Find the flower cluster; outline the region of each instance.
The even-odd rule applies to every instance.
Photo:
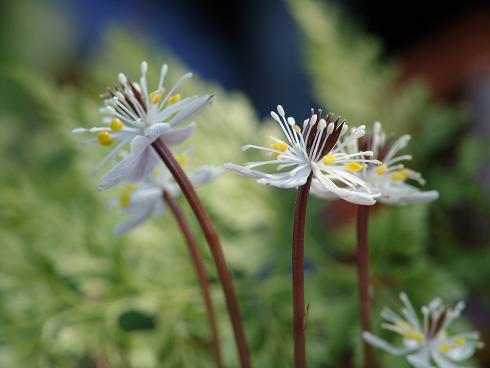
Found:
[[[159,139],[169,146],[181,143],[189,137],[195,126],[194,121],[183,127],[182,125],[206,109],[213,102],[213,96],[208,95],[183,98],[176,91],[180,84],[191,77],[191,73],[184,74],[167,92],[164,83],[168,68],[165,63],[161,68],[159,81],[155,90],[149,91],[146,77],[148,67],[146,62],[142,62],[139,82],[131,81],[121,72],[118,77],[119,84],[109,89],[107,94],[103,96],[104,102],[100,112],[105,116],[101,119],[103,125],[87,129],[83,128],[74,129],[73,134],[92,133],[97,134],[84,143],[98,142],[104,146],[116,145],[95,168],[94,175],[107,163],[122,157],[111,169],[100,178],[98,189],[103,190],[121,183],[126,183],[118,202],[121,214],[131,216],[128,220],[118,225],[114,230],[115,234],[120,235],[130,230],[152,216],[158,216],[166,210],[166,204],[162,195],[164,191],[175,197],[181,193],[170,172],[164,167],[158,167],[160,161],[150,144]],[[213,179],[222,171],[218,168],[203,166],[192,172],[188,177],[194,186],[203,184]],[[180,161],[186,160],[186,154],[179,154]],[[129,155],[125,150],[127,145],[131,146]]]
[[[105,146],[110,146],[116,142],[116,146],[112,150],[95,168],[94,175],[108,162],[116,156],[129,143],[131,148],[131,154],[122,159],[100,178],[98,189],[103,190],[122,182],[138,182],[150,174],[158,163],[158,158],[150,145],[159,138],[168,145],[174,145],[182,142],[191,134],[196,124],[192,122],[182,128],[184,123],[203,111],[212,103],[213,96],[209,95],[182,98],[180,94],[175,93],[180,84],[191,77],[191,73],[184,74],[167,92],[164,83],[168,68],[166,64],[162,65],[159,82],[156,89],[150,92],[148,88],[146,77],[148,67],[146,62],[141,62],[141,76],[139,82],[131,81],[121,72],[118,77],[119,85],[112,87],[104,97],[104,106],[100,111],[105,115],[102,120],[103,126],[94,127],[89,129],[82,128],[74,129],[73,133],[97,133],[96,137],[89,139],[86,143],[96,141]]]
[[[394,355],[406,355],[409,363],[416,368],[433,368],[432,362],[439,368],[454,368],[461,367],[458,363],[468,359],[472,356],[477,348],[484,346],[479,340],[479,332],[467,332],[451,336],[447,334],[447,329],[452,321],[459,317],[464,307],[464,302],[459,302],[454,308],[449,308],[443,305],[441,299],[437,298],[421,308],[424,321],[420,321],[413,307],[405,293],[401,293],[400,298],[403,304],[401,316],[388,308],[383,309],[381,316],[389,323],[384,323],[382,327],[400,335],[403,340],[403,347],[396,347],[369,332],[363,332],[363,338],[370,344]]]

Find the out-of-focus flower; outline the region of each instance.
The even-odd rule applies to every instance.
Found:
[[[367,149],[373,152],[375,159],[381,160],[384,163],[380,166],[368,164],[356,173],[360,178],[371,186],[375,192],[381,193],[381,195],[377,200],[385,204],[400,205],[415,203],[428,202],[438,198],[438,192],[434,190],[430,191],[422,191],[406,182],[408,180],[413,180],[424,186],[425,182],[420,173],[405,167],[401,162],[411,160],[411,155],[397,155],[399,151],[406,147],[410,139],[410,135],[404,135],[394,141],[386,139],[386,135],[383,131],[380,123],[376,122],[373,128],[373,132],[372,136],[353,140],[342,148],[345,154],[351,154],[359,151],[359,149]],[[312,192],[324,198],[334,198],[335,194],[322,191],[320,187],[314,184],[312,187]]]
[[[163,191],[168,192],[172,197],[176,197],[181,194],[181,190],[171,174],[164,166],[158,166],[153,173],[144,178],[139,184],[130,183],[126,184],[118,199],[112,203],[118,206],[122,215],[130,216],[130,219],[118,225],[114,229],[114,234],[121,235],[139,225],[152,216],[160,216],[165,212],[167,205],[163,197]],[[189,178],[194,187],[210,182],[214,179],[222,172],[222,168],[207,166],[201,166],[190,173]],[[175,156],[182,165],[187,158],[185,154],[179,154]]]
[[[241,148],[246,150],[251,148],[267,152],[272,156],[270,160],[250,162],[242,166],[232,163],[226,163],[225,167],[245,176],[256,178],[258,183],[284,188],[296,188],[306,183],[308,177],[312,172],[314,184],[322,190],[354,203],[369,205],[374,204],[377,196],[365,182],[353,173],[363,169],[366,163],[379,164],[377,160],[365,159],[373,154],[368,151],[348,154],[340,153],[344,146],[364,135],[365,126],[354,128],[352,132],[341,144],[338,139],[348,130],[347,123],[331,114],[327,114],[323,119],[321,109],[316,114],[312,109],[310,118],[305,120],[302,129],[295,121],[293,117],[287,117],[283,108],[280,104],[277,108],[278,114],[272,110],[271,116],[280,126],[287,140],[285,141],[272,137],[274,142],[268,147],[252,145],[247,145]],[[269,173],[253,169],[265,165],[275,165],[279,173]]]
[[[400,298],[404,306],[401,310],[401,316],[388,308],[384,308],[381,315],[387,322],[381,326],[402,336],[403,342],[403,347],[396,347],[384,340],[368,332],[363,333],[364,340],[374,346],[394,355],[406,355],[407,359],[411,365],[417,368],[433,368],[433,363],[439,368],[460,368],[459,363],[471,357],[477,348],[484,346],[479,340],[479,332],[470,332],[449,336],[447,330],[451,322],[459,316],[464,308],[464,303],[460,302],[453,308],[445,307],[439,297],[421,308],[424,321],[420,322],[416,313],[406,294],[401,292]]]
[[[167,144],[172,145],[180,143],[190,135],[195,125],[194,121],[183,128],[181,125],[207,108],[214,98],[210,95],[189,97],[182,99],[180,94],[174,94],[179,85],[185,80],[190,78],[192,74],[188,73],[181,77],[167,93],[163,84],[168,68],[166,64],[162,66],[157,89],[149,93],[146,79],[147,69],[147,62],[141,62],[141,77],[139,82],[130,81],[124,74],[120,73],[118,77],[120,85],[109,89],[108,94],[104,96],[104,107],[100,109],[105,116],[102,120],[104,126],[87,129],[81,128],[73,129],[74,133],[96,132],[97,136],[86,141],[86,143],[96,141],[103,145],[109,146],[116,142],[116,146],[112,150],[96,167],[93,174],[97,173],[103,165],[116,156],[126,144],[130,143],[131,153],[112,167],[100,180],[98,189],[103,190],[122,182],[138,182],[152,172],[158,162],[158,157],[150,145],[157,139],[161,139]]]

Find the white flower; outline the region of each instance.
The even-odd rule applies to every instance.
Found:
[[[453,308],[448,308],[443,305],[440,298],[435,299],[427,305],[422,307],[423,321],[420,322],[406,294],[401,292],[400,297],[404,306],[401,310],[401,316],[387,308],[383,309],[381,316],[390,323],[385,323],[381,326],[402,336],[403,342],[403,347],[396,347],[384,340],[368,332],[363,333],[364,340],[374,346],[380,348],[393,355],[406,355],[408,362],[415,368],[434,368],[433,364],[439,368],[463,368],[459,363],[471,357],[477,348],[484,346],[479,340],[479,332],[470,332],[449,336],[446,331],[451,322],[459,316],[464,308],[464,303],[460,302]]]
[[[316,114],[312,109],[310,117],[304,121],[303,128],[296,124],[294,118],[286,116],[283,108],[280,104],[277,108],[278,114],[271,111],[271,116],[280,126],[285,136],[287,141],[271,137],[274,142],[270,147],[264,147],[253,145],[247,145],[241,148],[246,150],[251,148],[267,152],[272,156],[270,160],[250,162],[242,166],[231,163],[226,163],[225,167],[245,176],[256,178],[258,183],[284,188],[295,188],[305,184],[309,175],[313,174],[313,184],[325,191],[332,192],[337,196],[351,202],[360,204],[373,205],[378,194],[373,193],[368,185],[353,173],[364,167],[365,163],[379,163],[375,160],[371,160],[364,158],[372,155],[372,152],[358,152],[350,154],[340,153],[344,145],[364,135],[364,126],[353,129],[352,133],[339,145],[339,139],[348,129],[346,122],[329,114],[324,118],[320,117],[323,111],[319,110]],[[265,165],[276,165],[278,173],[270,173],[254,170],[254,168]],[[334,162],[329,161],[334,154],[336,156]]]
[[[142,181],[138,184],[127,184],[119,197],[118,201],[113,201],[113,205],[117,203],[120,209],[121,214],[130,216],[131,218],[115,227],[114,234],[121,235],[139,225],[152,216],[160,216],[165,212],[167,205],[163,197],[163,191],[167,191],[171,196],[176,197],[182,192],[170,172],[163,166],[157,167],[154,173],[149,175]],[[189,174],[189,178],[191,182],[195,187],[206,183],[213,180],[221,173],[222,169],[208,166],[203,166],[196,169]],[[182,155],[176,155],[178,161],[186,156]]]
[[[103,145],[109,146],[116,142],[116,146],[96,167],[93,173],[95,175],[103,165],[116,156],[126,144],[130,143],[131,153],[100,178],[98,189],[103,190],[122,182],[138,182],[151,172],[158,162],[158,157],[150,145],[157,139],[161,139],[167,144],[172,145],[180,143],[190,135],[195,125],[194,121],[185,127],[180,127],[186,121],[205,110],[212,103],[213,95],[195,96],[182,99],[180,94],[173,94],[182,81],[190,78],[192,74],[188,73],[181,77],[167,93],[163,84],[168,69],[166,64],[161,67],[160,79],[156,90],[149,92],[146,79],[147,63],[141,62],[141,77],[139,83],[131,81],[123,74],[119,74],[119,86],[111,88],[105,97],[104,106],[101,111],[105,116],[102,120],[104,126],[87,129],[82,128],[74,129],[73,133],[97,133],[97,137],[90,139],[86,143],[98,140]]]
[[[343,147],[344,154],[348,154],[358,152],[359,148],[368,149],[373,152],[373,158],[383,162],[382,166],[377,166],[369,164],[356,173],[362,180],[366,182],[372,187],[374,191],[381,193],[381,195],[377,200],[382,203],[396,205],[402,205],[412,203],[428,202],[438,198],[438,192],[433,190],[431,191],[422,191],[411,185],[406,183],[407,180],[413,180],[422,185],[426,183],[419,173],[405,167],[401,162],[411,160],[411,155],[396,155],[399,151],[406,147],[410,139],[409,135],[402,136],[395,141],[387,140],[379,122],[375,122],[373,129],[373,133],[371,137],[353,140],[348,144]],[[332,198],[336,196],[332,193],[323,192],[317,186],[313,185],[312,192],[324,198]]]

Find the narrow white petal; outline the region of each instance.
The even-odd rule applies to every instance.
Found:
[[[187,127],[181,128],[172,128],[169,130],[163,133],[160,137],[166,144],[171,145],[175,145],[180,143],[184,141],[190,136],[196,125],[195,123],[190,123]]]
[[[398,348],[392,345],[385,340],[378,337],[369,332],[365,331],[362,333],[363,340],[375,347],[379,348],[393,355],[403,355],[409,353],[411,350],[407,348]]]

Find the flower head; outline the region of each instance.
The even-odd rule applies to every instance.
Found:
[[[175,198],[182,192],[170,172],[163,166],[158,166],[154,172],[146,177],[138,184],[126,184],[117,201],[113,201],[113,204],[118,206],[122,215],[127,215],[131,218],[113,228],[116,235],[121,235],[139,225],[152,216],[160,216],[165,212],[167,205],[163,197],[163,192],[165,191]],[[189,178],[193,186],[199,186],[215,179],[222,172],[221,168],[206,166],[201,166],[190,173]],[[185,154],[176,155],[179,161],[187,159]]]
[[[399,205],[432,201],[438,198],[438,191],[422,191],[412,185],[407,183],[408,180],[414,181],[422,185],[426,184],[421,175],[421,174],[404,166],[402,162],[412,159],[410,154],[398,155],[399,151],[406,147],[410,139],[410,135],[403,135],[396,140],[386,139],[386,135],[382,130],[380,122],[375,122],[373,129],[373,134],[368,137],[364,137],[350,141],[350,143],[343,146],[343,153],[348,154],[358,152],[359,148],[370,150],[373,154],[372,158],[379,160],[383,162],[382,166],[368,164],[356,173],[359,178],[366,182],[372,187],[374,191],[381,193],[381,195],[377,200],[383,203],[388,204]],[[334,197],[334,194],[324,192],[313,184],[312,192],[326,198]]]
[[[286,139],[285,141],[272,137],[273,143],[268,147],[252,145],[245,145],[242,149],[255,149],[267,152],[270,156],[269,160],[248,163],[242,166],[228,162],[225,167],[245,176],[256,178],[258,183],[284,188],[295,188],[305,184],[309,176],[313,174],[313,183],[324,190],[333,193],[337,196],[354,203],[371,205],[375,203],[376,196],[366,183],[353,174],[367,163],[379,163],[375,160],[370,160],[365,157],[372,156],[372,152],[358,152],[351,154],[340,153],[343,147],[352,140],[360,138],[364,133],[364,126],[353,129],[352,133],[341,144],[338,139],[348,131],[347,123],[331,114],[322,117],[322,111],[315,112],[312,108],[310,117],[305,120],[302,128],[296,123],[294,117],[287,117],[283,108],[280,104],[276,112],[272,111],[271,116],[280,126]],[[266,165],[275,165],[278,173],[269,173],[253,169]]]
[[[447,332],[450,323],[459,316],[464,308],[464,302],[459,302],[454,308],[449,308],[443,305],[441,299],[437,298],[421,308],[424,321],[420,322],[416,313],[406,294],[401,292],[400,297],[403,304],[401,316],[388,308],[383,309],[381,316],[389,323],[384,323],[382,327],[400,335],[403,340],[403,347],[396,347],[384,340],[368,332],[363,333],[364,340],[374,346],[394,355],[406,355],[408,362],[416,368],[433,368],[433,363],[439,368],[456,368],[461,367],[458,363],[471,357],[476,349],[482,347],[478,332],[468,332],[450,336]]]
[[[185,80],[190,78],[192,74],[188,73],[181,77],[169,91],[165,91],[164,82],[168,69],[167,65],[162,65],[159,82],[156,89],[150,92],[147,85],[147,62],[141,62],[141,76],[139,82],[129,80],[124,74],[120,73],[118,77],[119,85],[112,87],[104,97],[104,105],[100,111],[105,115],[102,120],[103,126],[94,127],[89,129],[80,128],[72,130],[75,134],[88,132],[98,134],[93,138],[85,142],[97,141],[104,146],[116,145],[111,151],[96,167],[93,174],[97,173],[103,165],[116,156],[129,143],[131,147],[131,154],[119,162],[100,179],[98,189],[102,190],[113,186],[121,182],[138,182],[151,172],[159,160],[150,145],[157,139],[162,139],[165,143],[170,145],[177,144],[185,140],[191,133],[196,123],[191,123],[183,127],[181,125],[207,108],[213,100],[213,95],[195,96],[182,99],[180,94],[175,94],[177,88]]]

